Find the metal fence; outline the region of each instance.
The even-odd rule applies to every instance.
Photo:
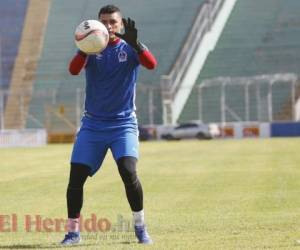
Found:
[[[15,92],[7,91],[0,91],[0,130],[9,129],[38,128],[45,128],[49,131],[72,132],[76,131],[79,126],[84,109],[85,90],[80,88],[65,90],[56,89],[52,90],[39,90]],[[140,124],[161,124],[162,120],[161,101],[160,88],[141,84],[138,84],[136,97],[137,115]]]
[[[298,119],[297,116],[296,104],[300,94],[300,86],[297,75],[293,74],[277,74],[273,75],[264,75],[249,77],[235,77],[237,78],[223,77],[206,80],[194,88],[190,102],[186,107],[183,114],[183,120],[192,119],[202,120],[205,123],[215,122],[219,123],[236,122],[247,122],[251,121],[260,122],[287,121],[294,121]]]
[[[182,113],[179,122],[186,122],[192,120],[200,120],[205,123],[249,122],[250,121],[261,122],[284,121],[294,121],[299,119],[299,110],[300,104],[298,101],[300,94],[300,86],[297,75],[292,74],[276,74],[250,77],[228,78],[230,77],[212,79],[206,80],[199,85],[194,87]],[[49,131],[75,132],[79,126],[83,111],[85,95],[83,89],[79,88],[71,90],[40,90],[16,92],[0,91],[0,130],[7,129],[40,128],[45,128]],[[145,125],[162,124],[163,119],[162,108],[162,97],[160,88],[138,83],[136,98],[137,114],[139,123]]]

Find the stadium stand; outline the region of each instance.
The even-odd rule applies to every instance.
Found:
[[[285,1],[275,0],[239,0],[237,3],[214,51],[211,52],[197,81],[199,86],[204,80],[224,76],[228,77],[252,76],[264,74],[287,73],[298,73],[300,66],[300,47],[299,43],[300,25],[299,27],[300,19],[298,13],[300,6],[299,0],[289,0]],[[220,89],[215,89],[211,88],[203,97],[203,108],[211,111],[206,113],[201,119],[205,122],[216,122],[220,121]],[[225,91],[230,98],[227,99],[228,103],[240,117],[244,117],[244,111],[241,104],[243,87],[237,88],[227,87]],[[273,115],[276,120],[281,119],[278,115],[290,98],[290,94],[288,90],[280,85],[273,87],[276,94],[276,100],[273,100],[274,107]],[[197,95],[197,91],[194,89],[180,117],[179,121],[186,121],[197,117],[198,110]],[[254,104],[250,113],[251,120],[265,120],[266,116],[260,117],[256,117],[254,110],[258,108]],[[261,95],[265,97],[267,85],[261,86]],[[235,121],[232,116],[229,121]],[[255,92],[254,88],[249,92]]]
[[[81,93],[76,92],[76,89],[80,89],[84,88],[84,77],[82,73],[80,77],[70,76],[67,70],[69,62],[76,50],[73,38],[73,33],[77,25],[82,21],[86,19],[97,19],[98,10],[103,5],[108,3],[104,1],[88,0],[53,0],[51,6],[45,38],[43,51],[39,63],[34,86],[35,93],[42,93],[38,97],[32,100],[29,113],[34,114],[35,118],[38,122],[28,119],[26,124],[27,128],[38,127],[46,120],[48,125],[54,130],[59,129],[71,129],[71,124],[76,125],[76,109],[78,102],[82,105],[83,97]],[[197,10],[201,1],[197,0],[169,0],[163,1],[155,0],[151,1],[141,0],[129,1],[109,1],[120,7],[124,15],[132,17],[136,22],[139,29],[139,34],[140,40],[145,42],[151,49],[158,59],[159,67],[154,71],[142,70],[139,78],[142,88],[138,90],[137,97],[138,116],[140,123],[145,124],[150,123],[148,106],[145,106],[145,98],[148,99],[149,91],[145,91],[145,87],[153,88],[153,101],[156,106],[153,116],[153,123],[161,123],[161,104],[159,87],[160,81],[160,76],[167,73],[171,67],[191,26]],[[45,98],[44,93],[46,91],[54,94]],[[56,106],[52,104],[55,97]],[[63,115],[64,120],[60,119]]]
[[[23,27],[21,40],[18,48],[19,50],[18,54],[15,60],[10,82],[9,91],[7,98],[4,117],[5,123],[5,128],[13,129],[24,128],[28,111],[28,106],[31,99],[32,86],[35,75],[36,68],[39,56],[42,48],[43,34],[48,12],[49,4],[50,0],[38,1],[40,0],[29,0],[26,12],[26,17],[21,26]]]
[[[18,52],[18,47],[20,40],[22,32],[22,26],[25,16],[27,4],[28,0],[0,0],[0,14],[1,18],[0,27],[0,89],[7,89],[10,81],[14,62]]]

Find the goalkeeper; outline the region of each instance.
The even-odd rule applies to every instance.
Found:
[[[151,244],[152,240],[147,232],[144,220],[143,199],[143,192],[141,184],[137,176],[136,167],[138,156],[138,128],[135,110],[135,93],[136,81],[140,64],[148,69],[154,69],[157,64],[155,57],[137,38],[137,31],[134,21],[129,18],[127,20],[123,18],[119,8],[113,5],[108,5],[101,8],[98,15],[99,19],[106,27],[109,33],[109,43],[106,49],[97,55],[87,55],[80,51],[74,56],[70,63],[69,70],[72,75],[78,75],[83,68],[85,68],[86,82],[86,91],[85,110],[81,126],[75,141],[71,158],[71,165],[69,181],[67,189],[68,232],[61,243],[65,245],[71,245],[80,242],[79,222],[80,214],[83,203],[83,188],[88,176],[93,176],[100,168],[108,149],[110,149],[125,187],[126,195],[133,214],[135,233],[139,243]],[[121,29],[125,29],[124,33],[120,35]]]

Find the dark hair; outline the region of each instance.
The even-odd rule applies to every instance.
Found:
[[[120,9],[117,6],[113,5],[105,5],[107,6],[103,6],[100,10],[98,14],[98,16],[99,18],[101,14],[111,14],[117,12],[121,13]]]

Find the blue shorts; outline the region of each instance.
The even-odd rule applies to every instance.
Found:
[[[82,119],[82,124],[75,141],[71,158],[71,163],[80,163],[90,167],[90,176],[94,175],[101,166],[108,149],[110,149],[116,162],[120,158],[126,156],[131,156],[138,159],[139,150],[138,133],[138,127],[136,117],[129,118],[124,121],[101,121],[90,117],[84,116]]]

